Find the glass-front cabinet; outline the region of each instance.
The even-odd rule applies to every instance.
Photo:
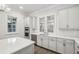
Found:
[[[40,32],[44,32],[45,30],[45,17],[41,17],[39,18],[40,28]]]
[[[53,15],[49,15],[51,16],[47,16],[47,32],[50,33],[48,32],[53,33],[54,32],[54,28],[55,16]]]
[[[55,22],[55,15],[54,14],[52,15],[48,15],[43,17],[39,17],[40,28],[40,32],[42,32],[46,34],[47,33],[53,33],[54,32]]]

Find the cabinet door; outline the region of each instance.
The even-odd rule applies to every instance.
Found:
[[[43,47],[48,48],[48,37],[47,36],[43,36],[42,45]]]
[[[0,35],[2,31],[2,26],[1,26],[3,18],[2,20],[2,16],[4,15],[0,14]]]
[[[40,17],[39,20],[40,32],[45,32],[45,17]]]
[[[58,19],[59,25],[58,23],[59,28],[66,28],[68,21],[67,23],[68,19],[68,10],[66,9],[67,10],[63,10],[59,11],[58,17],[59,21]]]
[[[74,8],[70,8],[69,11],[69,24],[70,28],[79,28],[79,7],[72,7]]]
[[[62,53],[64,53],[64,40],[60,38],[57,38],[57,52]]]
[[[67,54],[71,54],[75,53],[75,41],[73,40],[65,40],[65,53]]]
[[[54,50],[52,51],[56,51],[56,38],[50,37],[49,38],[49,49]]]
[[[6,28],[5,27],[5,23],[6,25],[5,20],[6,20],[5,13],[0,13],[0,34],[3,34],[4,33]]]
[[[38,35],[37,38],[37,45],[42,46],[42,39],[41,35]]]

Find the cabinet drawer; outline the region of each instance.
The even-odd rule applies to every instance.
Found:
[[[65,38],[65,42],[68,43],[73,44],[75,41],[74,40],[66,39]]]
[[[48,40],[52,41],[56,41],[56,38],[51,38]]]
[[[61,42],[60,43],[62,42],[63,44],[65,39],[61,38],[57,38],[57,42]]]

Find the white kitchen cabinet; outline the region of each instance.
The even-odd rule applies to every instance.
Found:
[[[79,22],[78,24],[79,20],[79,6],[74,7],[65,9],[59,11],[58,17],[59,21],[58,19],[59,25],[58,24],[59,28],[63,28],[68,29],[68,28],[72,30],[74,29],[78,30],[76,29],[79,29]]]
[[[49,37],[49,49],[55,51],[56,51],[56,38],[52,37]]]
[[[64,49],[65,47],[64,46],[65,44],[63,39],[61,38],[57,38],[57,52],[62,53],[64,53]]]
[[[68,23],[68,10],[66,9],[59,11],[58,15],[58,19],[59,19],[58,21],[59,25],[58,23],[59,28],[66,28]]]
[[[39,27],[40,25],[39,29],[40,27],[40,32],[45,32],[45,17],[39,17]]]
[[[48,37],[47,36],[43,36],[42,45],[42,47],[47,48],[48,48]]]
[[[0,12],[0,34],[2,34],[7,31],[5,29],[6,25],[6,21],[4,20],[7,20],[6,14],[4,12]]]
[[[68,54],[74,54],[75,52],[75,41],[73,40],[66,39],[65,42],[65,51],[64,49],[65,52],[63,53]]]
[[[3,28],[2,23],[3,18],[2,20],[3,16],[0,12],[0,35],[2,31],[2,26]]]
[[[35,15],[33,18],[33,25],[32,23],[33,28],[32,29],[34,33],[37,29],[37,17]]]
[[[49,33],[53,33],[54,31],[54,27],[55,19],[55,15],[49,15],[51,16],[47,16],[47,32]]]
[[[31,16],[30,19],[30,25],[31,31],[32,33],[36,32],[37,28],[37,17],[35,16]]]
[[[38,35],[37,38],[37,45],[42,46],[42,42],[43,38],[42,40],[42,35]]]
[[[74,54],[78,52],[76,50],[77,48],[75,44],[75,41],[71,39],[62,38],[56,37],[52,37],[44,35],[39,35],[37,41],[37,45],[38,45],[45,48],[49,49],[53,51],[55,51],[59,53],[68,54]]]
[[[69,8],[68,12],[69,16],[69,27],[72,28],[76,29],[79,28],[79,6],[75,7]]]
[[[57,52],[67,54],[74,54],[75,52],[75,41],[73,40],[62,38],[58,38],[57,41]]]
[[[38,35],[37,40],[37,45],[42,46],[40,47],[48,48],[48,37],[43,35]]]

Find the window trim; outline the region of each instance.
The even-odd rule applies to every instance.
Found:
[[[7,15],[7,34],[17,34],[18,33],[17,30],[17,17],[9,15]],[[15,27],[16,31],[14,33],[13,31],[9,32],[8,23],[8,18],[10,17],[15,18],[16,19],[15,23],[16,21]],[[12,27],[11,29],[13,30],[15,28]],[[11,20],[12,22],[12,19]],[[12,23],[12,25],[13,25],[13,24]]]

